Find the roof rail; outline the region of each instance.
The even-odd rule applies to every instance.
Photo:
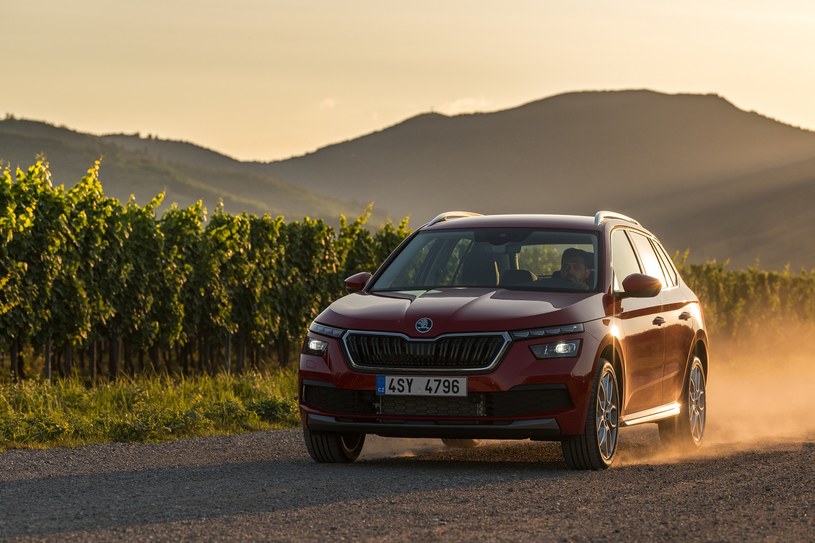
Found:
[[[613,219],[625,221],[632,223],[638,226],[642,226],[639,222],[632,218],[623,214],[612,211],[603,210],[599,211],[595,214],[594,224],[599,225],[604,221]]]
[[[424,226],[431,226],[437,223],[445,221],[450,220],[461,218],[478,216],[482,216],[482,214],[478,213],[463,211],[450,211],[439,214],[435,217],[429,222]]]

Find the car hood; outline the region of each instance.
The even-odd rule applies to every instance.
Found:
[[[335,302],[319,315],[316,320],[323,324],[345,329],[398,332],[414,337],[433,337],[448,333],[516,330],[584,322],[602,317],[602,293],[566,293],[536,292],[500,289],[463,288],[431,290],[370,293],[361,292],[348,295]],[[417,331],[416,322],[424,317],[433,321],[432,329],[423,334]]]

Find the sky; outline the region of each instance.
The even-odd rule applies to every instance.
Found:
[[[567,91],[646,88],[669,93],[716,93],[740,107],[803,128],[815,130],[815,4],[790,0],[584,1],[515,0],[508,2],[470,0],[312,0],[0,0],[0,115],[39,120],[94,134],[131,133],[192,142],[242,160],[276,160],[298,155],[391,126],[413,116],[431,111],[447,114],[502,110]]]

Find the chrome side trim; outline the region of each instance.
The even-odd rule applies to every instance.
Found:
[[[433,338],[414,338],[401,333],[354,330],[347,330],[342,337],[343,348],[346,358],[353,369],[365,372],[410,372],[456,374],[466,374],[476,372],[486,372],[495,368],[503,357],[512,341],[508,332],[459,333],[443,334]],[[346,340],[351,334],[399,337],[411,342],[432,343],[438,340],[448,338],[469,337],[499,336],[505,341],[495,356],[487,366],[475,368],[463,368],[459,369],[453,368],[413,367],[375,366],[361,366],[355,363],[347,344]]]
[[[672,403],[624,416],[622,422],[622,426],[631,426],[643,423],[652,422],[680,414],[680,405],[677,401]]]

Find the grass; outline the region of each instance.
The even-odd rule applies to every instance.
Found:
[[[0,384],[0,450],[25,447],[72,446],[102,442],[154,442],[186,437],[225,434],[292,427],[298,424],[296,372],[289,370],[266,375],[256,374],[238,376],[227,374],[189,378],[164,376],[124,378],[88,387],[79,379],[72,378],[53,381],[29,380],[14,384]]]

